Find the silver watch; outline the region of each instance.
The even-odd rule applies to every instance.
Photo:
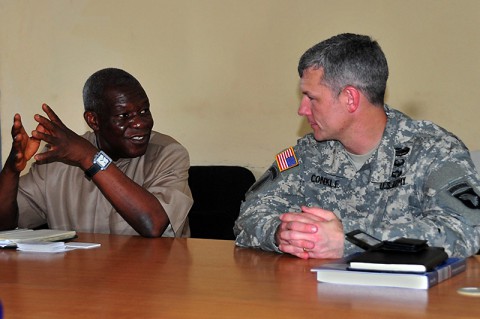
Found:
[[[94,157],[93,161],[93,165],[85,171],[85,175],[87,179],[91,180],[93,176],[97,173],[102,170],[104,170],[111,164],[112,160],[105,152],[101,151],[99,151]]]

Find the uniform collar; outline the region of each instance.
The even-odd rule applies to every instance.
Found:
[[[410,139],[407,137],[399,136],[398,132],[400,128],[401,113],[392,109],[386,105],[384,107],[387,117],[387,124],[381,141],[376,151],[372,156],[364,165],[363,169],[365,169],[365,165],[370,165],[370,182],[383,182],[396,179],[399,176],[393,176],[394,171],[398,172],[395,160],[398,159],[397,153],[401,153],[398,150],[405,148],[405,143]],[[345,149],[341,143],[337,141],[326,141],[324,157],[323,166],[323,170],[330,175],[349,179],[353,179],[357,173],[355,167],[351,162]]]
[[[370,180],[373,182],[382,182],[394,180],[399,178],[405,174],[407,161],[405,156],[409,154],[410,148],[408,147],[411,136],[405,133],[405,129],[401,129],[405,124],[405,119],[409,119],[404,114],[396,110],[391,109],[387,104],[384,107],[387,117],[387,124],[383,135],[382,140],[374,157],[375,159],[371,165],[371,173]]]

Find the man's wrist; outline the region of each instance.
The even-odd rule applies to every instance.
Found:
[[[101,171],[106,170],[108,166],[112,163],[112,159],[104,152],[100,151],[95,154],[92,161],[92,165],[89,168],[85,170],[85,176],[88,180],[92,179],[94,175]]]
[[[271,222],[274,230],[272,236],[271,244],[272,242],[272,249],[277,252],[281,253],[282,252],[280,248],[279,249],[280,242],[281,242],[279,233],[280,231],[281,221],[279,220],[272,220]]]

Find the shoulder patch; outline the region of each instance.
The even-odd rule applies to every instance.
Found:
[[[291,147],[276,155],[276,161],[280,172],[282,172],[298,165],[298,161],[294,152],[294,151],[293,147]]]
[[[471,209],[480,209],[480,198],[473,189],[468,183],[463,182],[456,185],[451,186],[448,190],[451,194],[451,195],[455,197],[459,200],[466,206]]]

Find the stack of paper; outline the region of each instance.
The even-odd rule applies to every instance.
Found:
[[[14,248],[15,246],[20,251],[54,253],[59,252],[63,252],[75,249],[87,249],[100,247],[99,243],[69,242],[65,243],[60,240],[68,240],[76,237],[76,232],[74,231],[43,229],[38,230],[24,229],[14,229],[16,230],[4,231],[0,231],[0,248],[10,247]]]
[[[67,250],[67,249],[64,242],[23,242],[21,243],[17,243],[17,250],[21,251],[32,252],[46,252],[50,253],[63,252]]]
[[[30,241],[56,241],[74,238],[77,232],[73,231],[47,229],[34,230],[28,229],[14,229],[16,230],[4,231],[0,231],[0,240],[8,240],[15,243]]]
[[[71,249],[69,250],[78,249],[88,249],[100,247],[102,245],[99,243],[94,243],[76,242],[69,242],[65,243],[66,248]]]
[[[9,240],[0,240],[0,248],[13,247],[17,245],[13,242]]]

